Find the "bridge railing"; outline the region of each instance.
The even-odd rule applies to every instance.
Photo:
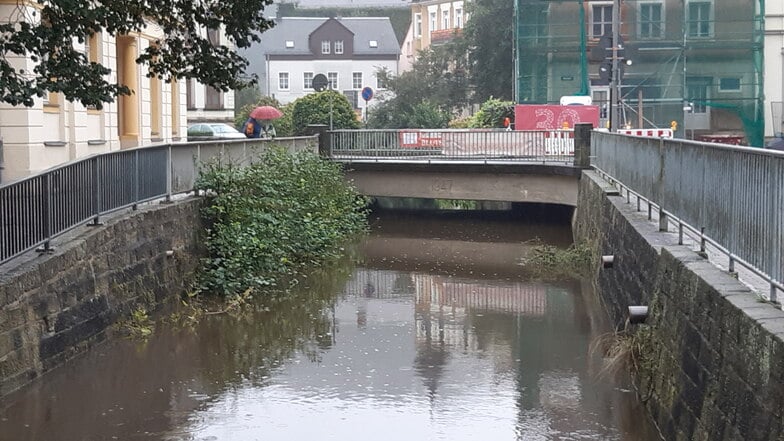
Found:
[[[770,282],[770,300],[776,301],[777,290],[783,290],[784,272],[784,153],[761,149],[669,139],[643,138],[592,132],[593,166],[639,196],[649,200],[660,212],[660,229],[665,230],[670,221],[677,223],[681,240],[684,228],[691,230],[699,236],[703,252],[706,243],[710,243],[729,257],[729,271],[733,271],[737,262]]]
[[[0,264],[26,251],[41,246],[43,250],[49,250],[52,239],[78,226],[91,222],[98,225],[100,216],[122,208],[133,207],[140,203],[194,190],[201,163],[218,158],[241,165],[251,163],[260,152],[272,145],[280,145],[294,151],[307,150],[317,152],[317,136],[268,140],[215,141],[157,145],[94,155],[61,165],[38,174],[0,186]]]
[[[402,129],[398,130],[336,130],[329,133],[329,156],[334,159],[426,159],[449,160],[495,159],[527,161],[558,160],[571,160],[574,154],[574,132],[570,130],[514,131],[493,129]]]

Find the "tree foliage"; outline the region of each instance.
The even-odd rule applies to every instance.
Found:
[[[14,105],[33,106],[35,96],[41,97],[48,92],[61,92],[66,99],[101,108],[104,103],[113,101],[118,96],[132,93],[127,85],[110,80],[111,67],[92,62],[75,42],[83,43],[96,34],[119,36],[142,32],[149,28],[160,28],[164,36],[139,53],[136,62],[148,66],[150,76],[156,76],[165,80],[190,78],[223,91],[240,88],[247,84],[243,73],[248,63],[245,59],[226,46],[213,44],[203,33],[203,29],[222,29],[237,48],[249,47],[252,42],[260,40],[259,33],[271,27],[273,22],[263,17],[263,9],[273,0],[236,0],[214,1],[169,0],[124,1],[120,0],[90,1],[58,0],[38,0],[27,7],[22,1],[9,18],[9,23],[0,24],[0,101]],[[12,61],[19,56],[28,58],[36,65],[31,71],[16,67]]]
[[[320,92],[312,93],[298,99],[293,103],[292,122],[294,133],[298,135],[304,134],[308,124],[319,124],[330,125],[330,113],[333,129],[358,129],[359,125],[356,115],[346,96],[336,91],[327,90]]]
[[[294,277],[307,267],[319,264],[341,254],[340,243],[366,228],[366,210],[367,200],[346,184],[339,165],[322,160],[312,153],[291,154],[282,149],[271,149],[252,165],[244,167],[214,163],[207,166],[198,179],[197,188],[205,191],[206,196],[203,214],[207,227],[205,243],[209,256],[204,262],[200,278],[200,290],[226,296],[238,295],[249,289],[258,290],[277,285],[283,277]]]
[[[445,127],[453,113],[464,108],[468,103],[468,86],[467,69],[464,47],[456,43],[424,50],[419,53],[419,58],[414,62],[412,70],[393,76],[387,70],[382,70],[377,73],[381,81],[388,85],[388,91],[380,93],[379,103],[371,109],[369,126],[379,128],[394,128],[421,127],[424,122],[433,123],[437,120],[440,124],[429,128]]]
[[[504,101],[494,98],[490,98],[482,104],[479,111],[470,118],[469,126],[476,128],[499,128],[504,127],[503,123],[505,118],[509,118],[511,122],[514,121],[514,103],[511,101]]]
[[[478,0],[466,3],[466,12],[470,17],[465,24],[465,37],[470,65],[469,70],[474,93],[474,102],[482,102],[494,97],[504,100],[514,100],[514,59],[513,55],[514,39],[514,2],[506,0]]]

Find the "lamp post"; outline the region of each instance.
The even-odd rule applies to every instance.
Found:
[[[610,102],[610,130],[613,132],[617,131],[617,127],[619,122],[619,116],[621,99],[620,94],[620,75],[618,51],[618,44],[620,40],[620,0],[613,0],[612,15],[612,72],[610,90],[611,97]]]

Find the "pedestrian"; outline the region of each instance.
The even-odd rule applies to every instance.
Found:
[[[246,121],[244,125],[244,134],[249,138],[260,138],[262,130],[262,126],[255,118],[249,117]]]

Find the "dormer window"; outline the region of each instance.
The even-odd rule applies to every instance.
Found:
[[[331,50],[330,51],[331,47],[330,41],[322,41],[321,44],[321,53],[324,54],[330,54]]]
[[[335,46],[334,50],[335,54],[343,54],[344,50],[344,45],[342,40],[338,40],[340,41],[335,41]]]
[[[369,47],[372,48],[377,48],[378,46],[378,41],[376,40],[370,40],[369,43]]]
[[[289,48],[294,48],[294,41],[292,40],[286,40],[285,43],[285,47],[291,49]]]

